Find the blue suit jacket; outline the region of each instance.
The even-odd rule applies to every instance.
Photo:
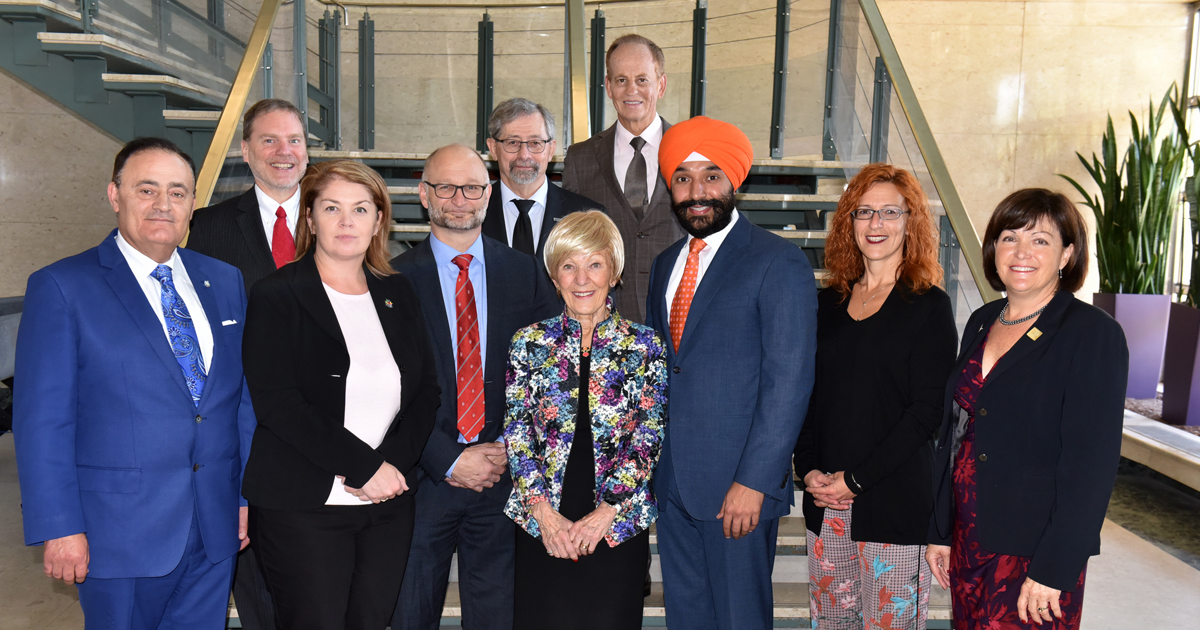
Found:
[[[26,545],[85,532],[90,546],[89,578],[159,577],[173,570],[182,557],[195,510],[208,558],[215,563],[234,554],[239,546],[237,532],[240,482],[255,422],[242,370],[241,349],[246,301],[241,273],[231,266],[183,248],[178,251],[199,296],[215,340],[200,406],[194,405],[163,328],[115,242],[116,229],[99,246],[40,269],[29,278],[17,344],[14,425]]]
[[[660,497],[667,484],[675,483],[685,508],[695,520],[714,520],[733,481],[765,493],[760,519],[784,517],[794,501],[791,480],[791,455],[805,416],[814,379],[817,301],[813,272],[800,249],[739,216],[696,289],[677,353],[668,341],[669,417],[655,488]],[[687,238],[666,249],[654,262],[647,305],[648,321],[666,340],[671,339],[665,294],[672,269]]]

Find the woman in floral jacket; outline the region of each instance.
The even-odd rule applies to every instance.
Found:
[[[649,481],[659,455],[666,395],[665,347],[653,329],[619,317],[608,294],[620,277],[624,261],[621,237],[614,223],[599,210],[569,214],[551,231],[545,249],[545,264],[567,307],[563,314],[518,331],[511,344],[506,390],[508,407],[504,433],[514,488],[505,511],[519,526],[516,554],[515,627],[535,630],[541,628],[641,628],[643,581],[649,542],[648,529],[659,514]],[[588,396],[580,396],[581,384]]]

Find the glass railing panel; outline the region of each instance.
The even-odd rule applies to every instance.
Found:
[[[773,88],[776,18],[776,2],[772,0],[710,0],[708,16],[707,76],[708,85],[706,115],[737,125],[750,138],[756,157],[770,157],[770,128]]]
[[[828,0],[794,0],[791,5],[788,45],[788,68],[783,156],[788,157],[819,157],[822,153],[825,99],[824,88],[827,73],[828,41],[830,4]]]
[[[519,97],[539,103],[553,113],[556,121],[557,154],[564,154],[564,86],[567,81],[566,74],[564,16],[562,7],[510,8],[491,12],[494,29],[494,81],[493,106],[510,98]]]

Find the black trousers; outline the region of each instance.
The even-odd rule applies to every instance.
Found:
[[[251,545],[237,554],[235,571],[232,590],[243,630],[277,630],[274,612],[274,605],[266,584],[266,579],[255,551],[257,542],[251,536]]]
[[[390,621],[406,566],[414,526],[415,497],[409,494],[382,503],[357,506],[325,506],[312,510],[273,510],[251,507],[252,532],[275,604],[278,626],[284,630],[384,630]]]

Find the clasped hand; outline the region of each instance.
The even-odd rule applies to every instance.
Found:
[[[365,502],[380,503],[407,491],[409,487],[402,473],[389,463],[385,461],[367,483],[361,488],[356,488],[346,485],[344,490]],[[344,477],[338,477],[345,483]]]
[[[544,501],[535,505],[532,510],[532,514],[537,522],[541,535],[541,539],[549,555],[558,558],[568,558],[576,561],[579,557],[579,548],[571,542],[570,530],[574,523],[564,517],[548,503]]]
[[[596,547],[610,531],[617,512],[616,508],[603,502],[599,507],[573,524],[568,533],[570,543],[578,552],[580,556],[590,555],[595,552]]]
[[[843,510],[849,509],[856,495],[850,491],[844,480],[844,471],[827,474],[817,470],[812,470],[804,476],[805,492],[813,497],[816,507]]]
[[[489,442],[469,446],[463,451],[447,481],[452,486],[481,492],[499,482],[507,466],[507,457],[504,444],[499,442]]]

